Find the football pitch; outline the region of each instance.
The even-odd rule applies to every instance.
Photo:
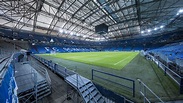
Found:
[[[59,53],[52,55],[47,54],[43,54],[43,56],[46,55],[44,56],[48,55],[56,58],[60,58],[74,61],[85,63],[98,66],[109,68],[120,70],[121,69],[130,62],[133,58],[137,56],[138,52],[84,52],[82,53]]]
[[[134,99],[128,91],[122,87],[106,81],[96,78],[95,77],[93,81],[97,84],[99,84],[108,89],[122,95],[132,99],[138,102],[142,102],[142,98],[139,93],[140,86],[138,81],[137,80],[137,79],[141,79],[145,84],[159,96],[165,100],[170,100],[179,99],[183,98],[183,96],[179,94],[179,89],[175,82],[169,77],[164,75],[164,73],[156,64],[149,60],[147,60],[137,52],[82,52],[78,53],[67,53],[45,54],[40,54],[39,56],[52,61],[69,69],[75,71],[81,75],[89,79],[91,79],[91,70],[94,69],[103,71],[117,75],[135,80],[135,93],[136,97]],[[100,75],[104,78],[120,83],[127,85],[129,84],[125,81],[121,80],[111,77],[104,75]],[[150,95],[150,98],[155,99],[154,97]]]

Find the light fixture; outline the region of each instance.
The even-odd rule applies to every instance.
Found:
[[[181,9],[177,12],[179,13],[183,13],[183,9]]]
[[[35,45],[35,43],[32,43],[32,45]]]
[[[63,29],[60,29],[59,32],[62,33],[63,33]]]
[[[65,34],[67,34],[69,32],[65,30]]]
[[[176,15],[178,15],[182,13],[183,13],[183,9],[180,9],[177,13]]]
[[[142,35],[144,32],[145,31],[141,31]]]
[[[163,28],[165,26],[161,25],[160,28]]]
[[[54,42],[55,41],[51,38],[50,42]]]
[[[76,34],[76,36],[80,36],[80,34]]]
[[[148,32],[151,32],[150,28],[149,30],[148,28]]]
[[[154,30],[155,30],[159,29],[155,27]]]
[[[73,33],[71,32],[68,34],[73,35]]]

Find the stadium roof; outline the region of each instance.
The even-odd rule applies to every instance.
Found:
[[[147,35],[166,31],[170,31],[182,28],[183,26],[182,20],[183,4],[183,0],[0,0],[0,25],[2,26],[11,27],[16,30],[25,30],[42,33],[46,35],[52,35],[74,39],[86,40],[90,41],[107,40],[114,40],[119,39],[132,38],[138,36]],[[102,35],[95,33],[95,26],[101,24],[104,23],[109,26],[108,33]]]

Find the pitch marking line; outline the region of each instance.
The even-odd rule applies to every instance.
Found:
[[[127,59],[132,56],[134,55],[131,55],[127,57],[126,58],[121,60],[114,64],[115,65],[116,65],[121,62]]]

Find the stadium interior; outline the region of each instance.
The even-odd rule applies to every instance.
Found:
[[[183,0],[0,0],[0,103],[147,103],[183,103]]]

